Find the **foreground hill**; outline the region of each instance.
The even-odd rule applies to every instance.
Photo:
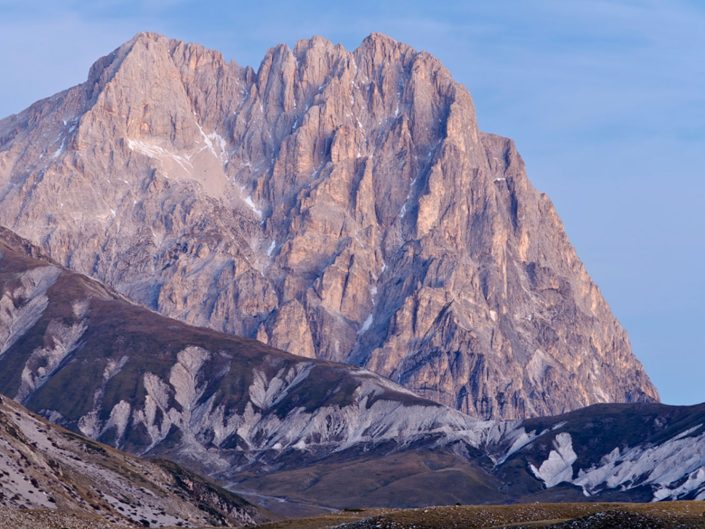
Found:
[[[534,190],[512,141],[479,131],[470,95],[434,57],[376,33],[351,52],[318,37],[269,50],[257,71],[226,62],[219,52],[152,34],[141,34],[93,64],[86,82],[35,104],[19,114],[0,121],[0,222],[41,246],[59,262],[98,279],[135,301],[176,319],[259,340],[299,355],[356,364],[381,374],[422,395],[482,418],[513,418],[555,414],[595,403],[658,400],[657,392],[631,351],[626,335],[578,259],[548,198]]]
[[[206,474],[274,510],[289,512],[302,505],[325,508],[534,501],[705,499],[705,406],[673,407],[650,403],[597,405],[561,416],[520,421],[481,421],[418,396],[380,376],[352,366],[294,356],[266,345],[171,320],[130,302],[94,280],[60,267],[39,249],[9,231],[0,228],[0,390],[53,421],[92,438],[141,455],[165,457]]]
[[[118,451],[53,425],[31,414],[25,409],[6,397],[0,397],[0,526],[17,529],[26,521],[32,527],[50,526],[49,520],[54,519],[58,527],[68,527],[75,523],[93,527],[107,526],[112,523],[120,525],[135,525],[143,527],[225,525],[239,526],[252,523],[259,518],[257,509],[242,499],[171,463],[147,461]],[[30,515],[26,510],[39,511]]]

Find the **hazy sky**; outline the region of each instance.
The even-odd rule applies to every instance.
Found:
[[[377,30],[437,55],[472,93],[482,129],[515,138],[533,183],[552,198],[581,257],[630,335],[635,350],[668,404],[705,402],[705,324],[703,259],[705,248],[705,3],[697,0],[631,1],[570,0],[416,1],[235,1],[125,0],[56,1],[0,0],[0,117],[16,112],[38,99],[83,81],[91,63],[139,31],[150,30],[220,49],[227,58],[257,67],[266,49],[279,42],[291,43],[317,33],[353,49],[369,33]]]

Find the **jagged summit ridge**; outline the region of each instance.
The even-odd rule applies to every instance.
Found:
[[[352,52],[319,37],[269,50],[257,70],[225,61],[220,53],[153,34],[141,34],[95,64],[87,81],[0,122],[0,221],[40,245],[61,263],[106,282],[131,299],[187,322],[254,338],[299,355],[355,363],[389,377],[430,398],[485,417],[518,417],[560,412],[596,402],[655,400],[658,395],[631,351],[627,337],[574,252],[549,199],[532,188],[512,140],[479,131],[471,96],[433,56],[374,33]]]

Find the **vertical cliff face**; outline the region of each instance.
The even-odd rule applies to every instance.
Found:
[[[363,365],[435,400],[484,417],[515,417],[557,413],[596,402],[654,400],[658,395],[629,347],[628,339],[578,259],[548,198],[533,188],[512,140],[480,132],[470,95],[434,57],[374,33],[352,53],[319,37],[268,51],[257,71],[224,61],[220,53],[152,34],[141,34],[92,66],[87,82],[42,101],[0,122],[0,222],[35,242],[62,263],[107,282],[132,299],[183,321],[257,339],[295,354]]]

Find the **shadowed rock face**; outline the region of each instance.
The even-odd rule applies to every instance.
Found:
[[[657,400],[657,393],[632,352],[626,335],[576,255],[548,198],[532,188],[512,141],[479,131],[470,95],[434,57],[373,33],[352,53],[319,37],[269,50],[257,71],[226,62],[218,52],[151,34],[141,34],[92,66],[87,82],[39,102],[23,112],[0,121],[0,221],[36,243],[61,263],[106,282],[133,300],[186,322],[252,338],[303,356],[352,363],[380,373],[425,396],[483,418],[508,418],[557,413],[597,402]]]

